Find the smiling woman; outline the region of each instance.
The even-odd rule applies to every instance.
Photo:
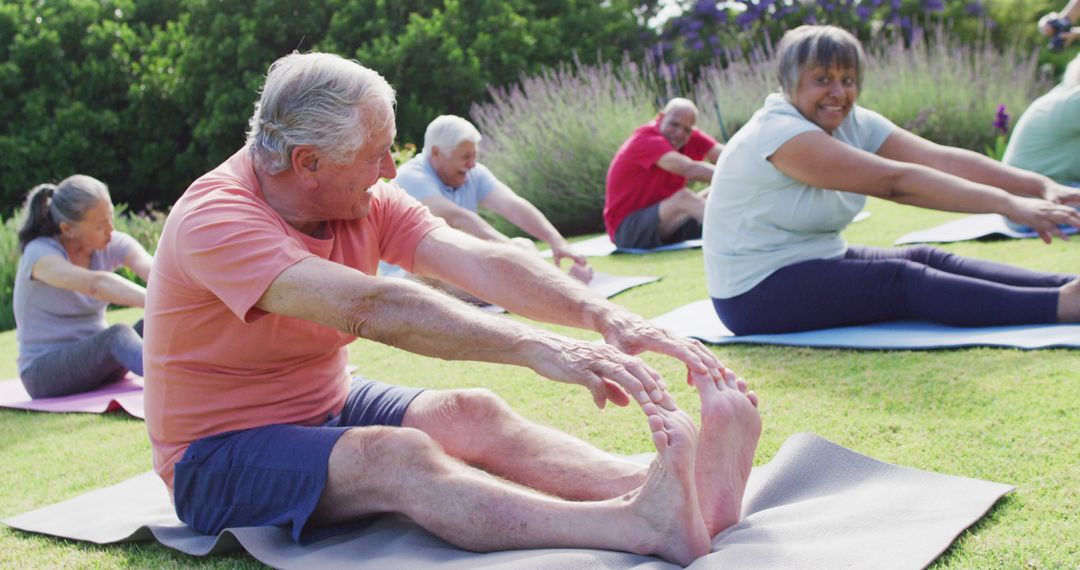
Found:
[[[868,195],[926,208],[973,213],[999,213],[1033,227],[1047,242],[1060,233],[1059,222],[1080,228],[1080,215],[1067,204],[1080,205],[1080,192],[1037,174],[1007,166],[970,151],[935,144],[898,127],[882,115],[855,104],[862,87],[864,52],[855,36],[832,26],[803,26],[787,32],[777,48],[778,76],[783,92],[768,95],[765,104],[729,142],[717,165],[705,211],[704,248],[708,288],[719,317],[736,334],[788,332],[898,319],[917,319],[963,326],[1019,324],[1080,321],[1080,283],[1075,276],[1038,273],[977,260],[960,258],[929,247],[888,249],[848,246],[839,235],[864,205]]]
[[[55,185],[42,183],[28,194],[25,221],[18,234],[22,253],[14,285],[13,304],[20,352],[18,361],[21,379],[27,392],[34,398],[60,396],[90,390],[102,383],[122,377],[129,370],[142,375],[141,324],[106,326],[105,310],[109,303],[142,307],[145,301],[145,289],[113,273],[119,266],[127,266],[144,280],[148,280],[153,259],[134,238],[113,230],[114,209],[106,186],[92,177],[76,174]]]

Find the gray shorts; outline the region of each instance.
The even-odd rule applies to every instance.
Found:
[[[660,202],[654,204],[631,213],[621,222],[614,235],[614,242],[619,249],[651,249],[664,245],[688,240],[702,238],[702,225],[694,219],[689,219],[683,224],[670,236],[666,239],[662,238],[659,231],[660,221],[659,210]]]

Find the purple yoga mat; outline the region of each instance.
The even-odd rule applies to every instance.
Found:
[[[52,398],[32,399],[26,392],[18,378],[0,381],[0,407],[4,407],[46,412],[66,412],[105,413],[120,409],[137,418],[144,419],[144,407],[142,378],[129,372],[124,378],[119,381],[101,386],[97,390],[68,396]]]

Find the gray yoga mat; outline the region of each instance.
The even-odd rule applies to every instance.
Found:
[[[691,337],[710,344],[766,344],[828,348],[921,350],[983,346],[1017,348],[1028,350],[1050,348],[1080,348],[1080,325],[1070,324],[1004,326],[990,327],[957,327],[918,321],[896,321],[783,334],[760,334],[736,336],[718,319],[710,299],[689,304],[652,319],[654,323],[669,329],[681,336]]]
[[[1019,231],[1009,226],[1003,217],[997,214],[980,214],[963,217],[925,230],[908,233],[893,242],[897,245],[920,243],[944,243],[973,240],[989,237],[1016,238],[1033,238],[1038,237],[1037,233],[1030,231]],[[1076,232],[1075,228],[1066,228],[1062,230],[1068,235]]]
[[[694,562],[689,568],[844,568],[909,569],[925,567],[947,549],[958,535],[984,515],[1013,486],[901,467],[869,458],[808,433],[790,436],[770,463],[753,469],[743,503],[743,520],[716,537],[712,553]],[[177,521],[163,484],[150,472],[118,484],[2,521],[20,530],[103,544],[127,541],[156,540],[169,547],[197,556],[242,548],[262,562],[280,568],[358,569],[409,568],[463,569],[490,568],[670,569],[676,566],[651,557],[608,551],[577,549],[521,550],[479,554],[458,549],[433,536],[403,517],[386,515],[364,523],[318,532],[302,545],[292,544],[287,531],[276,527],[229,528],[217,536],[200,535]]]

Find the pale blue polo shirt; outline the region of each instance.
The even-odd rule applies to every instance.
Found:
[[[422,201],[430,197],[440,195],[460,207],[476,213],[480,204],[496,187],[498,180],[487,167],[479,163],[466,174],[465,181],[462,186],[455,188],[443,183],[429,162],[425,149],[398,168],[398,175],[393,181],[415,199]],[[379,274],[389,276],[404,276],[404,271],[400,267],[380,261]]]

